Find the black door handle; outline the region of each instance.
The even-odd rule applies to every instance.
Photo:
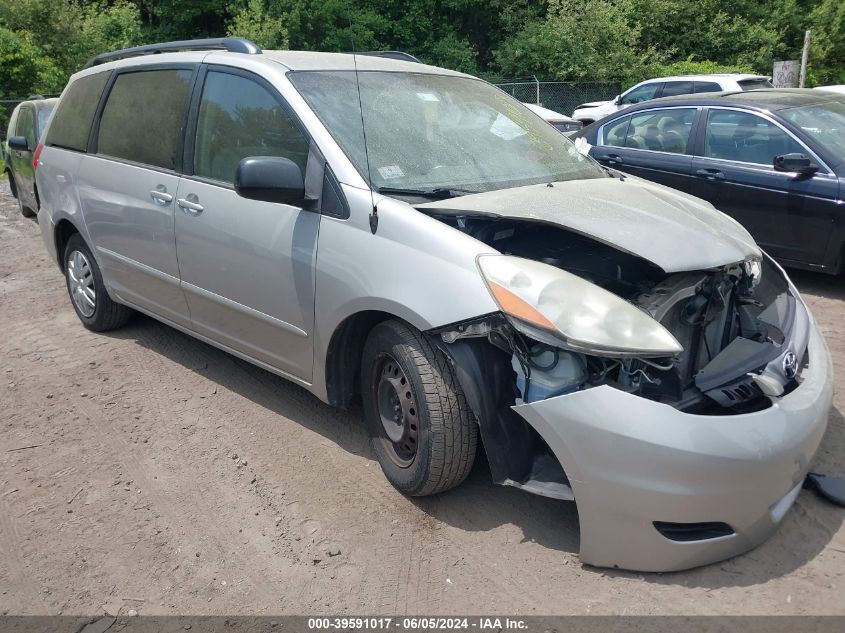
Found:
[[[605,154],[598,157],[599,161],[608,163],[609,164],[618,164],[623,162],[622,157],[617,154]]]
[[[710,181],[723,180],[725,179],[725,174],[721,171],[717,169],[698,169],[695,173],[699,176],[703,177]]]

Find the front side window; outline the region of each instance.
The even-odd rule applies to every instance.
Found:
[[[633,115],[627,133],[625,147],[675,153],[685,153],[696,111],[696,108],[675,108],[663,110],[651,110]]]
[[[622,97],[619,104],[626,105],[635,104],[655,98],[655,96],[658,90],[663,84],[659,82],[654,82],[656,83],[645,84],[633,89]]]
[[[238,165],[243,158],[254,156],[271,156],[288,158],[297,164],[304,174],[308,156],[309,143],[277,97],[256,81],[228,73],[210,71],[206,76],[198,116],[194,157],[194,175],[232,184]]]
[[[187,69],[163,69],[124,73],[119,75],[113,84],[102,113],[99,129],[97,149],[99,154],[171,170],[176,170],[187,105],[191,87],[193,72]]]
[[[755,164],[772,165],[774,157],[786,153],[806,153],[805,149],[782,129],[770,121],[754,114],[739,111],[721,110],[710,110],[708,117],[705,138],[704,156],[710,158],[723,159]]]
[[[604,126],[604,145],[619,147],[624,147],[631,116],[625,116]]]
[[[669,81],[664,84],[661,96],[662,97],[691,94],[693,91],[694,86],[692,81]]]
[[[34,113],[32,107],[22,107],[17,120],[16,129],[16,135],[25,137],[29,148],[34,149],[36,144],[35,123]]]
[[[589,159],[579,154],[572,142],[516,100],[485,82],[473,78],[423,73],[368,71],[358,73],[362,108],[354,71],[290,72],[290,79],[364,178],[377,188],[383,187],[421,190],[444,189],[478,192],[545,182],[604,177],[603,172]]]
[[[102,72],[79,78],[72,82],[63,93],[58,105],[55,117],[44,144],[78,151],[87,151],[88,141],[95,113],[103,91],[110,75],[110,72]]]
[[[845,95],[826,102],[812,105],[795,107],[781,110],[777,113],[783,118],[802,130],[806,135],[812,138],[840,161],[845,161]]]

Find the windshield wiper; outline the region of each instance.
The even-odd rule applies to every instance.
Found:
[[[604,170],[607,175],[613,178],[617,178],[621,181],[625,181],[625,175],[624,173],[610,167],[600,164],[599,163],[599,167]]]
[[[376,192],[383,194],[387,194],[415,196],[437,200],[446,199],[479,192],[453,188],[414,189],[408,188],[384,187],[377,187]]]

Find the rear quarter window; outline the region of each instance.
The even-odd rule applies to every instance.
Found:
[[[87,150],[88,140],[96,109],[109,76],[109,72],[102,72],[77,79],[66,89],[57,107],[56,115],[45,140],[44,144],[83,152]]]
[[[773,88],[773,84],[767,79],[751,79],[747,80],[742,80],[737,82],[741,90],[745,91],[752,90],[760,89]]]

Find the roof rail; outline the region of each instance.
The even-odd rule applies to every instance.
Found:
[[[188,50],[209,50],[222,49],[227,51],[248,54],[260,54],[263,50],[250,40],[239,38],[211,38],[207,39],[185,40],[145,45],[103,53],[96,56],[89,60],[83,68],[87,68],[119,59],[169,52]]]
[[[385,58],[418,63],[422,63],[420,59],[408,53],[400,51],[369,51],[357,52],[357,51],[353,54],[361,55]]]

